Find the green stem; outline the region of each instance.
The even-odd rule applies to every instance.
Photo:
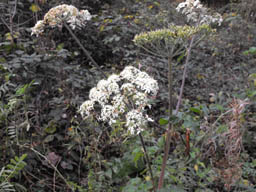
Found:
[[[147,152],[143,138],[140,132],[139,135],[142,145],[144,151],[145,157],[148,167],[150,174],[153,187],[154,192],[156,192],[154,181],[153,173],[151,167],[151,166]]]

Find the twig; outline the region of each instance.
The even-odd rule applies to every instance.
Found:
[[[150,174],[153,187],[154,192],[156,192],[154,181],[153,173],[151,167],[151,166],[147,152],[143,138],[140,132],[139,135],[142,145],[145,156],[147,163]]]
[[[27,148],[31,150],[38,155],[47,161],[48,164],[49,162],[49,164],[60,177],[66,184],[71,190],[73,192],[75,191],[73,189],[68,182],[60,172],[55,165],[53,165],[49,159],[38,151],[33,148],[34,147],[22,146],[23,147]]]
[[[76,42],[80,47],[83,51],[85,55],[86,55],[89,60],[90,58],[90,60],[93,64],[93,65],[97,67],[97,69],[101,72],[104,77],[104,78],[108,78],[107,77],[103,72],[100,67],[96,62],[91,56],[90,54],[84,47],[76,36],[67,24],[64,22],[64,25],[67,29]]]

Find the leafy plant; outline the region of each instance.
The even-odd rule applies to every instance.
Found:
[[[0,191],[4,191],[2,192],[9,191],[16,191],[14,185],[12,185],[16,183],[12,183],[10,180],[16,176],[23,170],[26,165],[26,162],[24,161],[27,156],[27,154],[24,154],[20,157],[15,156],[14,158],[10,160],[10,163],[6,165],[6,166],[1,169],[0,174]]]

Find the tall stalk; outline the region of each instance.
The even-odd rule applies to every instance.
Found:
[[[167,132],[165,145],[164,152],[163,163],[162,161],[161,171],[158,184],[158,190],[160,190],[162,188],[164,179],[164,175],[166,166],[167,158],[168,160],[168,155],[170,148],[170,142],[172,126],[170,119],[172,115],[172,104],[173,86],[173,82],[172,65],[172,58],[170,55],[168,58],[168,90],[169,104],[168,108],[169,112],[169,119],[168,128]]]
[[[169,117],[168,128],[167,132],[165,145],[164,152],[163,163],[162,161],[161,171],[158,184],[158,190],[160,190],[162,188],[164,179],[164,175],[167,161],[170,148],[170,144],[172,127],[171,118],[173,109],[172,108],[172,104],[173,88],[173,84],[172,65],[172,57],[168,57],[168,88],[169,104],[168,108],[169,112]],[[193,46],[194,38],[195,40],[195,36],[196,35],[192,36],[189,46],[187,49],[187,53],[185,65],[182,78],[182,84],[180,90],[179,96],[175,112],[174,113],[175,116],[178,112],[181,102],[182,99],[185,82],[187,71],[188,66],[191,55],[191,50]]]

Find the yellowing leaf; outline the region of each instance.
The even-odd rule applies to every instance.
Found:
[[[243,179],[243,183],[245,186],[249,186],[249,181],[245,179]]]
[[[197,164],[194,165],[194,169],[197,173],[198,172],[198,168],[199,169]]]
[[[233,12],[231,15],[234,17],[237,16],[237,13]]]
[[[199,73],[195,76],[197,76],[197,79],[201,80],[205,78],[204,75],[203,75]]]
[[[103,25],[101,25],[99,30],[100,30],[101,33],[104,29],[106,27]]]
[[[149,8],[147,9],[152,9],[153,7],[153,5],[151,5],[147,7]]]
[[[40,7],[37,5],[33,3],[30,7],[29,9],[34,13],[38,12],[39,10],[40,12]]]
[[[131,19],[135,16],[131,15],[127,15],[123,17],[126,19]]]
[[[16,39],[20,36],[20,33],[18,32],[14,32],[11,36],[11,33],[10,32],[5,34],[5,38],[6,40],[10,40],[11,42],[12,38],[12,36],[13,34],[13,38]]]
[[[150,176],[146,176],[145,179],[146,181],[150,181],[151,179],[151,177]]]

